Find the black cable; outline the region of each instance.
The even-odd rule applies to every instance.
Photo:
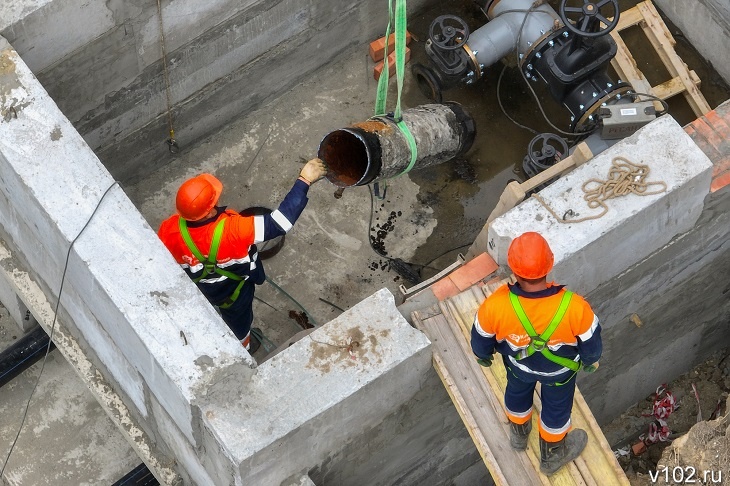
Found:
[[[497,99],[499,106],[503,114],[514,124],[520,128],[524,129],[536,135],[540,133],[536,130],[531,128],[518,122],[509,115],[504,107],[502,103],[501,96],[501,82],[504,74],[507,68],[506,64],[499,75],[496,89]]]
[[[460,249],[471,246],[474,243],[468,243],[451,249],[444,252],[440,254],[428,262],[428,264],[432,263],[447,254]],[[434,268],[432,267],[427,267],[430,268]]]
[[[627,95],[635,98],[638,96],[644,96],[655,100],[661,102],[665,110],[657,114],[657,116],[661,116],[669,112],[669,106],[667,102],[663,99],[652,94],[644,93],[633,92]]]
[[[516,48],[517,65],[521,75],[527,86],[532,94],[535,101],[546,122],[555,130],[559,133],[569,136],[572,138],[578,138],[585,135],[590,132],[585,132],[578,134],[562,130],[552,123],[548,117],[537,95],[526,76],[521,66],[520,52],[520,43],[523,29],[530,14],[536,12],[533,10],[544,3],[538,0],[532,4],[530,8],[527,12],[518,31],[518,35],[517,39]]]
[[[71,252],[72,249],[77,240],[88,226],[100,207],[102,202],[111,189],[119,183],[115,180],[106,190],[102,195],[92,213],[82,228],[77,235],[71,242],[67,251],[59,289],[58,296],[51,325],[51,330],[49,334],[49,342],[41,366],[37,379],[32,389],[25,408],[18,431],[12,443],[0,472],[0,478],[2,478],[11,455],[16,445],[28,414],[29,407],[33,396],[38,386],[46,364],[50,351],[63,289]]]

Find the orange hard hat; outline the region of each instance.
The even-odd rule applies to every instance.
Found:
[[[546,276],[553,267],[554,260],[554,256],[546,240],[538,232],[526,232],[513,240],[509,246],[507,258],[509,266],[516,276],[526,279],[539,279]]]
[[[215,207],[222,192],[223,185],[217,178],[210,174],[204,173],[185,181],[180,187],[177,193],[176,200],[176,206],[178,214],[187,221],[194,221],[202,219]]]

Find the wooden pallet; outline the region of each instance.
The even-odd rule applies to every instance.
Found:
[[[432,340],[434,367],[439,375],[494,480],[496,485],[581,485],[590,486],[616,485],[629,486],[628,481],[580,392],[576,389],[571,419],[575,427],[585,430],[589,436],[588,445],[579,458],[549,477],[539,472],[538,414],[533,414],[533,431],[530,435],[527,452],[513,450],[509,444],[509,426],[503,406],[503,396],[506,385],[506,371],[500,359],[495,359],[491,367],[483,368],[477,364],[470,347],[471,326],[477,309],[486,296],[504,282],[497,285],[475,286],[431,308],[413,313],[413,323]],[[540,391],[538,387],[534,401],[537,410],[541,410]]]
[[[682,92],[697,117],[701,116],[712,110],[699,89],[700,79],[693,70],[689,70],[687,66],[677,54],[674,48],[676,42],[653,4],[650,0],[645,0],[634,7],[621,13],[618,25],[610,32],[618,47],[618,53],[611,62],[620,79],[629,82],[636,92],[652,94],[665,100]],[[667,81],[656,86],[652,86],[641,71],[620,34],[624,30],[635,25],[639,25],[673,79]]]

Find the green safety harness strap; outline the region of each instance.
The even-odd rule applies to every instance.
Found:
[[[242,277],[231,272],[219,268],[217,264],[217,254],[221,241],[226,219],[224,218],[216,224],[209,254],[207,259],[202,253],[195,244],[191,237],[187,227],[187,223],[185,219],[181,217],[178,218],[180,233],[186,245],[191,252],[203,265],[203,270],[202,275],[192,280],[196,283],[212,274],[217,274],[239,282],[231,296],[226,299],[223,304],[217,306],[223,309],[227,309],[236,301],[245,282]]]
[[[541,352],[544,357],[557,364],[576,372],[581,368],[581,363],[556,355],[550,351],[547,345],[551,336],[559,325],[568,309],[573,292],[567,290],[563,296],[556,312],[549,324],[547,328],[542,334],[538,335],[531,323],[519,301],[518,296],[512,292],[509,292],[510,301],[515,312],[523,327],[529,336],[531,341],[527,348],[521,351],[516,359],[520,360],[532,355],[536,352]]]
[[[399,175],[407,174],[414,166],[417,159],[417,149],[415,140],[408,127],[402,119],[401,106],[401,96],[405,67],[406,43],[406,27],[407,23],[406,0],[396,0],[395,14],[393,8],[393,0],[389,0],[389,20],[387,26],[385,38],[384,64],[382,73],[378,81],[377,93],[375,107],[375,116],[382,116],[386,114],[387,97],[389,76],[388,55],[388,47],[391,30],[391,23],[395,23],[395,64],[397,84],[397,97],[396,106],[393,117],[397,125],[408,143],[410,150],[410,163]]]

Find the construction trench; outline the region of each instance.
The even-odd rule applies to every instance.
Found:
[[[433,20],[466,22],[473,42],[498,44],[521,30],[520,41],[556,50],[564,37],[549,39],[553,22],[534,14],[499,27],[499,8],[531,9],[531,2],[484,2],[492,21],[472,2],[409,1],[408,30],[413,33],[402,98],[404,117],[432,101],[423,93],[442,83],[442,102],[457,102],[475,123],[447,123],[446,142],[473,133],[473,141],[436,154],[445,159],[368,187],[355,184],[334,198],[338,185],[325,180],[312,186],[306,211],[265,266],[270,281],[258,288],[253,311],[266,339],[253,358],[241,348],[215,312],[171,259],[154,232],[174,208],[174,195],[181,182],[199,172],[212,172],[225,183],[222,202],[236,209],[276,206],[326,136],[372,117],[376,86],[367,44],[384,34],[388,7],[382,2],[214,2],[204,7],[188,1],[76,2],[49,0],[0,6],[0,109],[0,215],[2,259],[0,339],[4,350],[40,324],[58,348],[1,386],[0,457],[4,484],[113,484],[135,469],[163,484],[347,485],[394,484],[492,484],[494,477],[434,367],[438,344],[414,326],[412,314],[508,273],[503,255],[511,238],[526,230],[542,231],[554,247],[557,263],[551,278],[587,296],[603,326],[604,352],[599,373],[579,378],[578,387],[633,484],[645,484],[667,442],[652,444],[628,463],[625,455],[653,421],[650,397],[664,383],[700,384],[695,369],[717,386],[698,392],[704,424],[727,394],[728,274],[728,100],[730,11],[722,1],[655,1],[677,42],[673,49],[696,75],[710,111],[698,115],[681,91],[668,99],[669,115],[656,117],[625,138],[590,140],[591,158],[539,192],[557,213],[589,216],[578,190],[588,177],[602,178],[617,155],[651,166],[650,180],[668,184],[662,195],[616,198],[601,219],[563,225],[533,197],[484,226],[510,181],[525,181],[524,161],[534,134],[511,123],[502,111],[541,133],[551,132],[520,73],[513,47],[491,60],[486,46],[465,60],[452,57],[448,34],[436,39],[447,49],[429,56],[426,46]],[[531,82],[547,115],[562,130],[576,130],[604,106],[569,82],[560,93],[541,80]],[[651,87],[673,78],[636,25],[620,32]],[[630,108],[626,90],[608,59],[595,70],[595,80],[610,82],[607,105]],[[486,65],[477,82],[437,70],[451,61]],[[694,395],[676,393],[685,422],[698,414]],[[530,46],[535,69],[549,79],[548,52]],[[684,466],[715,472],[728,464],[697,460]],[[622,15],[638,2],[619,1]],[[544,150],[533,158],[544,163],[551,155]],[[535,8],[559,10],[560,1]],[[724,441],[724,429],[706,436]],[[449,266],[452,277],[434,278]],[[714,450],[710,439],[698,447]]]

